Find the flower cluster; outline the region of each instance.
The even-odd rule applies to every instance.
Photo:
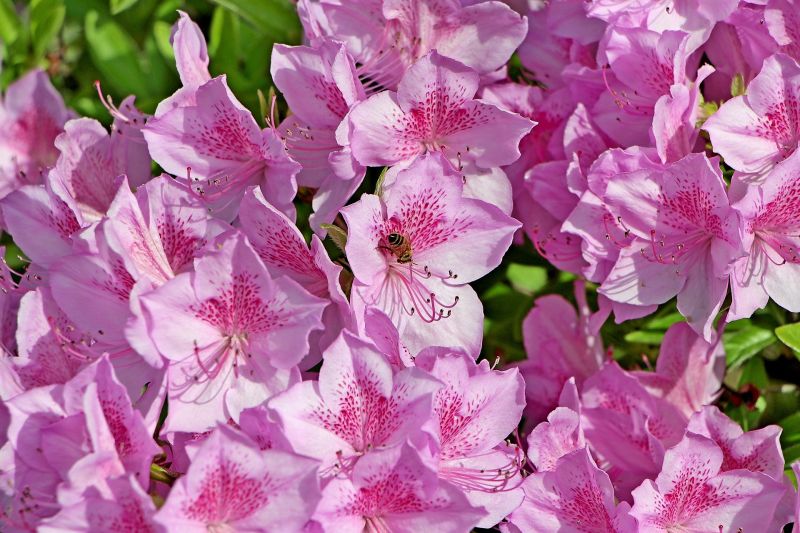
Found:
[[[299,0],[306,45],[274,45],[270,77],[290,110],[282,118],[274,98],[264,126],[233,94],[224,75],[212,77],[204,34],[182,11],[170,37],[182,87],[145,115],[130,96],[117,106],[97,90],[113,121],[111,129],[69,111],[43,71],[33,71],[9,86],[0,105],[0,205],[3,227],[30,261],[24,272],[0,271],[0,339],[7,354],[0,361],[0,530],[5,531],[453,531],[498,527],[504,532],[775,532],[798,516],[797,494],[787,478],[776,425],[746,432],[716,407],[726,364],[720,333],[729,321],[748,317],[771,301],[789,311],[800,313],[800,4],[795,0],[552,0],[547,3],[456,0]],[[527,359],[503,369],[480,357],[485,312],[472,283],[496,269],[513,243],[527,239],[552,266],[576,275],[574,303],[556,294],[539,298],[522,325]],[[605,348],[599,330],[612,314],[617,322],[647,316],[674,297],[684,319],[667,329],[654,371],[623,369]],[[311,215],[300,225],[296,205],[309,197]],[[375,189],[364,190],[370,168],[383,168]],[[597,310],[587,302],[586,283],[597,286]]]

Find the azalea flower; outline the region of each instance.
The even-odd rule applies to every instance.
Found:
[[[641,170],[619,175],[609,180],[603,199],[610,212],[625,230],[636,237],[633,243],[622,249],[615,265],[601,286],[600,292],[616,302],[644,305],[660,304],[677,295],[679,309],[693,328],[710,341],[712,334],[712,321],[727,293],[729,274],[736,259],[742,256],[740,218],[730,205],[718,166],[703,155],[690,155],[662,170]]]
[[[244,435],[223,425],[216,428],[208,438],[193,450],[193,460],[189,471],[176,483],[164,505],[155,516],[155,520],[168,530],[176,528],[188,528],[196,530],[248,530],[285,528],[292,531],[300,530],[308,520],[319,499],[319,490],[316,475],[317,465],[315,461],[277,450],[260,450]]]
[[[445,167],[440,156],[422,158],[413,166],[399,173],[392,185],[383,191],[382,196],[366,195],[342,211],[348,226],[349,239],[345,250],[355,277],[351,298],[358,317],[369,307],[376,307],[388,315],[396,325],[405,344],[414,352],[434,342],[463,347],[469,353],[476,353],[480,342],[481,306],[473,290],[466,284],[482,276],[498,264],[519,224],[491,204],[463,197],[463,181]]]
[[[157,289],[140,296],[139,319],[147,326],[139,331],[146,333],[159,355],[169,360],[167,381],[170,412],[166,427],[168,431],[205,431],[232,417],[236,419],[242,409],[257,405],[298,379],[296,366],[308,352],[308,334],[319,327],[324,302],[306,291],[295,282],[284,277],[273,279],[250,245],[240,233],[229,233],[219,237],[212,250],[195,260],[194,271],[180,274]]]
[[[379,92],[353,107],[348,115],[348,128],[338,130],[340,140],[345,136],[355,159],[365,166],[402,165],[406,166],[425,153],[441,152],[457,170],[472,165],[485,169],[509,164],[519,158],[519,141],[535,124],[529,120],[474,98],[479,85],[479,75],[473,70],[434,51],[423,57],[411,67],[400,82],[396,93],[392,91]],[[490,201],[496,194],[490,193]]]
[[[291,47],[278,45],[274,47],[270,66],[273,80],[286,99],[292,112],[277,128],[286,144],[290,156],[303,166],[297,176],[298,185],[315,189],[312,205],[315,212],[309,219],[316,232],[324,234],[320,225],[330,223],[363,181],[365,170],[352,156],[349,148],[340,145],[336,138],[336,131],[352,105],[365,98],[365,91],[357,77],[354,62],[343,45],[325,40],[312,47]]]
[[[794,59],[782,54],[777,54],[765,60],[760,73],[748,84],[746,95],[736,96],[727,102],[705,122],[703,128],[708,131],[715,149],[732,168],[748,173],[763,173],[795,152],[800,134],[800,67]]]
[[[295,176],[300,169],[299,165],[286,155],[280,136],[272,129],[261,130],[250,112],[231,93],[224,75],[215,78],[198,87],[193,95],[193,101],[184,101],[181,106],[157,115],[149,121],[143,132],[151,157],[168,172],[181,178],[182,182],[202,197],[220,218],[231,220],[235,217],[239,203],[247,187],[258,184],[267,198],[284,212],[293,214],[294,208],[291,203],[296,191]]]
[[[798,173],[799,153],[778,164],[764,178],[762,184],[750,187],[745,194],[734,206],[742,215],[745,229],[743,243],[749,254],[736,262],[731,278],[733,301],[731,311],[731,320],[748,317],[757,309],[765,306],[770,297],[782,307],[792,311],[800,308],[800,296],[797,292],[794,280],[798,272],[798,225],[795,213],[800,187],[800,177]]]
[[[71,112],[67,110],[62,98],[52,85],[46,73],[40,70],[33,70],[15,82],[8,86],[0,107],[0,169],[0,199],[23,184],[42,183],[46,169],[56,162],[59,152],[54,145],[55,138],[63,131],[64,125],[71,116]]]
[[[323,490],[322,499],[314,517],[325,529],[353,533],[372,530],[377,531],[416,531],[434,528],[438,531],[454,533],[469,530],[476,526],[485,513],[483,508],[472,506],[458,489],[449,483],[438,480],[435,471],[422,460],[412,447],[406,444],[371,453],[359,461],[349,477],[332,479]]]
[[[307,9],[305,24],[312,37],[324,35],[345,43],[359,65],[358,75],[372,91],[395,88],[406,70],[417,60],[433,50],[473,68],[483,75],[489,75],[504,66],[527,32],[526,20],[500,2],[494,1],[465,6],[455,0],[377,0],[359,0],[345,3],[322,2],[318,9]]]
[[[321,460],[321,476],[332,477],[342,471],[348,474],[352,467],[374,451],[399,445],[421,431],[421,426],[431,415],[432,395],[442,384],[418,368],[405,369],[395,374],[385,357],[371,345],[345,332],[326,350],[318,381],[305,381],[294,385],[287,391],[272,398],[267,404],[277,417],[283,431],[295,452]]]
[[[705,437],[688,434],[676,446],[667,451],[664,460],[664,468],[654,480],[647,480],[633,492],[634,504],[630,513],[639,522],[639,531],[666,532],[679,528],[712,531],[720,526],[744,530],[761,530],[769,521],[786,487],[763,474],[742,470],[721,471],[723,453],[717,444]]]

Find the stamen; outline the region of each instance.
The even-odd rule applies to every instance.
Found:
[[[121,112],[115,105],[110,95],[104,95],[101,88],[100,81],[96,80],[94,83],[96,90],[103,105],[109,112],[111,116],[126,123],[133,122],[130,118]]]

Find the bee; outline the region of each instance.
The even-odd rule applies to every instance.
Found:
[[[403,264],[412,262],[412,248],[409,240],[404,234],[393,232],[387,235],[386,240],[388,246],[384,245],[379,246],[379,248],[388,250],[393,255],[396,257],[398,263]]]

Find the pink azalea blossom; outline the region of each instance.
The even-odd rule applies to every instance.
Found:
[[[74,328],[77,333],[67,347],[78,356],[93,360],[103,353],[108,354],[131,398],[153,410],[147,414],[148,420],[157,420],[160,406],[156,394],[163,380],[160,358],[143,357],[132,348],[126,337],[125,330],[128,321],[132,319],[131,304],[131,295],[136,283],[133,276],[126,267],[125,259],[111,248],[105,236],[103,225],[94,225],[77,239],[72,253],[58,260],[47,273],[50,291],[58,307],[64,314],[68,328]],[[148,382],[147,394],[143,397],[142,390]]]
[[[72,378],[92,360],[81,348],[89,348],[91,343],[85,334],[76,329],[54,302],[48,288],[43,287],[27,293],[22,297],[18,314],[19,324],[16,332],[18,352],[18,357],[8,359],[19,379],[21,386],[25,389],[55,384],[64,384]],[[77,350],[71,347],[77,345]]]
[[[735,97],[724,104],[705,123],[703,128],[709,132],[715,151],[723,157],[726,163],[737,170],[748,173],[763,173],[795,152],[800,138],[800,67],[794,59],[782,54],[777,54],[766,59],[760,72],[749,84],[745,95]]]
[[[465,161],[486,168],[510,164],[519,157],[519,140],[535,126],[530,120],[502,110],[474,98],[479,85],[478,73],[465,66],[434,51],[423,57],[411,67],[400,82],[396,93],[392,91],[381,92],[354,106],[348,115],[349,127],[346,132],[353,155],[360,163],[370,166],[408,164],[424,153],[441,151],[452,164],[460,168]]]
[[[725,471],[721,469],[724,458],[722,450],[711,439],[688,433],[681,442],[667,452],[664,459],[664,467],[654,480],[647,480],[633,492],[634,502],[631,513],[639,522],[639,531],[654,532],[666,532],[678,530],[695,531],[717,531],[721,526],[725,529],[748,531],[764,531],[763,526],[771,521],[771,517],[785,490],[784,486],[763,474],[740,469]]]
[[[211,79],[208,68],[209,60],[206,42],[201,30],[197,24],[183,11],[178,11],[179,19],[173,26],[170,38],[175,58],[176,66],[182,85],[173,95],[159,103],[155,114],[158,118],[173,108],[196,104],[196,92],[199,87]]]
[[[778,44],[769,32],[768,13],[763,5],[755,5],[755,3],[740,3],[737,9],[723,22],[718,23],[714,28],[708,40],[703,46],[703,52],[714,66],[715,72],[709,76],[703,87],[703,94],[706,101],[723,101],[730,98],[732,81],[737,75],[741,76],[745,85],[749,84],[761,69],[764,59],[778,51]]]
[[[201,531],[214,530],[280,530],[299,531],[308,520],[319,499],[319,488],[316,474],[317,462],[278,450],[259,450],[251,440],[227,426],[219,426],[205,441],[194,450],[192,463],[187,474],[177,481],[164,505],[155,516],[156,521],[169,530]]]
[[[581,273],[590,281],[601,282],[606,278],[620,254],[620,249],[630,244],[632,238],[629,231],[622,227],[617,219],[604,204],[602,198],[605,194],[610,180],[616,175],[643,169],[659,169],[663,167],[656,150],[634,147],[627,149],[610,149],[602,153],[585,173],[585,188],[576,191],[580,196],[578,203],[564,221],[562,227],[563,231],[577,235],[582,239],[581,248],[583,258],[588,264]]]
[[[733,205],[741,214],[744,220],[744,245],[748,252],[747,256],[738,260],[731,275],[731,283],[733,299],[729,320],[749,317],[756,309],[764,307],[770,297],[780,306],[793,312],[800,311],[800,293],[795,282],[800,271],[800,258],[798,254],[798,215],[800,207],[798,196],[800,189],[800,154],[796,153],[767,173],[760,185],[754,185],[748,188],[743,198]]]
[[[585,265],[580,249],[581,241],[572,234],[562,231],[563,223],[577,204],[578,199],[567,187],[567,176],[569,169],[569,162],[565,160],[541,163],[529,170],[525,177],[531,209],[523,215],[524,229],[539,254],[559,269],[579,273]],[[540,202],[535,199],[548,197],[548,201]]]
[[[267,202],[257,187],[245,193],[239,218],[243,231],[256,252],[273,275],[284,275],[294,280],[312,294],[329,301],[322,316],[324,327],[321,331],[312,332],[309,343],[311,352],[300,365],[303,370],[315,366],[322,358],[322,353],[344,328],[355,328],[352,310],[339,282],[342,267],[332,262],[319,238],[314,234],[309,247],[300,231],[291,220]]]
[[[529,31],[518,52],[522,65],[532,73],[537,80],[553,90],[568,83],[561,74],[571,65],[579,65],[587,67],[596,67],[596,44],[602,36],[605,25],[602,21],[586,17],[584,6],[578,1],[546,2],[540,9],[532,8],[528,16]]]
[[[481,2],[466,6],[456,0],[383,0],[358,0],[351,2],[322,2],[318,10],[309,10],[312,20],[306,20],[306,27],[316,27],[318,33],[345,43],[359,65],[358,74],[370,90],[395,89],[404,73],[412,64],[432,50],[466,65],[483,75],[489,75],[503,67],[524,37],[527,29],[526,20],[498,1]]]
[[[800,495],[797,495],[795,503],[794,520],[794,524],[792,528],[792,533],[797,533],[800,529]],[[800,462],[794,462],[791,467],[794,474],[796,478],[800,473]]]
[[[20,58],[10,54],[0,111],[0,222],[6,232],[0,270],[0,530],[11,533],[212,531],[403,532],[498,530],[504,533],[750,533],[783,531],[800,508],[786,460],[793,460],[792,434],[766,422],[784,417],[791,386],[775,387],[793,343],[782,327],[774,333],[790,347],[738,346],[729,322],[750,317],[761,328],[787,323],[799,309],[800,203],[800,16],[796,0],[299,0],[293,3],[304,33],[284,28],[293,45],[266,43],[272,59],[261,71],[282,95],[268,103],[242,75],[229,79],[245,102],[262,104],[259,118],[235,97],[224,72],[238,20],[215,12],[208,45],[200,25],[179,10],[170,37],[180,87],[159,103],[145,95],[153,117],[138,111],[131,95],[118,106],[95,85],[111,129],[90,118],[74,118],[42,70],[17,76]],[[81,110],[87,89],[58,81]],[[747,387],[762,395],[753,410],[747,397]]]
[[[713,403],[719,394],[725,369],[725,352],[719,339],[713,343],[709,343],[692,330],[686,323],[681,322],[670,326],[664,336],[656,363],[655,372],[633,372],[640,383],[654,395],[665,399],[677,408],[687,418],[705,406]]]
[[[240,233],[230,233],[220,237],[209,252],[195,260],[194,271],[180,274],[157,289],[140,296],[140,315],[154,347],[160,355],[168,360],[168,391],[170,411],[166,426],[168,431],[203,431],[238,415],[243,408],[255,406],[298,379],[296,366],[308,351],[308,336],[311,330],[319,328],[323,301],[307,292],[295,282],[284,277],[273,279],[250,245]]]
[[[83,495],[83,499],[71,505],[64,507],[54,516],[43,521],[38,530],[47,533],[56,533],[66,531],[103,531],[111,533],[127,533],[134,531],[145,533],[161,533],[164,529],[156,524],[152,518],[156,511],[153,501],[132,477],[121,477],[109,481],[107,488],[90,488]]]
[[[579,315],[571,304],[559,295],[549,295],[536,299],[534,307],[523,321],[522,330],[527,359],[518,366],[526,384],[526,416],[529,422],[535,424],[541,421],[557,406],[560,393],[568,380],[573,377],[580,388],[584,381],[600,369],[605,358],[601,339],[589,326],[587,309],[582,307]]]
[[[204,199],[220,218],[234,219],[246,187],[259,185],[267,198],[285,213],[294,214],[294,208],[291,203],[296,191],[295,175],[301,167],[286,155],[283,144],[276,131],[269,129],[261,130],[250,112],[231,93],[224,75],[213,79],[198,87],[194,95],[194,101],[168,111],[151,119],[143,131],[152,158],[168,172],[178,177]]]
[[[14,467],[3,475],[21,498],[12,500],[10,510],[4,507],[4,518],[10,525],[23,529],[30,528],[40,520],[56,514],[60,506],[75,503],[87,489],[107,490],[110,478],[131,475],[141,487],[147,483],[150,463],[158,448],[153,441],[140,413],[134,410],[124,387],[116,380],[108,360],[104,358],[82,371],[65,384],[35,388],[11,398],[6,404],[8,408],[8,441],[6,451],[14,456]]]
[[[538,87],[512,83],[497,83],[484,88],[481,92],[482,100],[510,112],[518,114],[535,122],[536,126],[522,138],[519,144],[520,156],[517,160],[503,167],[512,187],[513,197],[513,208],[512,215],[519,220],[526,222],[527,218],[542,210],[541,206],[532,206],[530,192],[524,183],[526,172],[535,165],[555,159],[565,159],[562,140],[565,121],[574,105],[574,100],[567,89],[545,91]],[[476,179],[471,176],[467,184],[469,190]],[[479,193],[486,195],[486,189],[478,184]]]
[[[613,269],[603,283],[599,291],[613,301],[639,305],[660,304],[677,295],[679,309],[691,326],[708,340],[712,337],[712,322],[727,293],[729,273],[735,260],[742,256],[740,220],[737,212],[731,209],[718,163],[710,161],[703,155],[690,155],[662,170],[639,170],[611,177],[603,198],[606,206],[622,227],[637,239],[622,250]]]
[[[43,182],[43,171],[55,164],[59,152],[54,145],[55,138],[63,131],[65,122],[69,119],[71,114],[66,108],[60,94],[55,90],[44,71],[33,70],[9,86],[0,104],[0,180],[0,197],[4,197],[10,192],[25,184]]]
[[[120,175],[125,175],[132,186],[137,187],[150,179],[150,157],[141,130],[145,125],[147,118],[134,107],[133,97],[127,97],[118,108],[112,108],[114,119],[110,135],[98,121],[86,118],[71,120],[65,124],[64,132],[56,138],[55,144],[60,153],[54,168],[48,176],[48,182],[55,193],[66,202],[75,206],[87,222],[97,221],[106,213],[118,189]]]
[[[472,505],[485,507],[489,514],[479,522],[478,527],[491,527],[515,509],[522,501],[522,491],[518,488],[521,483],[521,453],[518,449],[507,450],[503,444],[504,439],[513,433],[520,421],[524,404],[525,385],[518,370],[494,371],[485,360],[477,365],[469,355],[431,348],[417,355],[415,365],[424,369],[444,384],[433,396],[433,420],[438,441],[439,477],[461,488]]]
[[[119,474],[130,473],[142,487],[146,485],[153,456],[159,452],[159,448],[152,439],[141,413],[134,409],[126,390],[116,379],[107,358],[104,358],[75,379],[79,384],[81,380],[92,379],[85,387],[82,408],[91,448],[95,455],[106,453],[112,455],[110,461],[114,463],[112,472]],[[80,474],[81,462],[98,463],[90,456],[81,459],[74,467]],[[72,409],[78,410],[78,406],[70,407],[69,387],[65,389],[67,413]],[[86,471],[89,476],[97,475],[88,467]]]
[[[613,140],[623,146],[648,144],[648,130],[653,118],[655,104],[661,96],[669,93],[673,84],[684,84],[687,79],[687,64],[691,51],[689,47],[689,35],[682,32],[668,31],[661,33],[641,28],[629,28],[615,27],[607,34],[604,52],[608,62],[608,72],[604,71],[603,76],[608,88],[592,109],[595,120],[600,128]]]
[[[348,226],[349,236],[346,251],[355,279],[350,299],[359,317],[367,307],[375,306],[388,315],[397,326],[403,341],[413,353],[432,343],[463,347],[469,353],[477,353],[481,337],[482,308],[473,290],[466,284],[484,275],[498,265],[510,243],[518,223],[493,206],[482,201],[464,198],[462,178],[448,171],[440,157],[432,156],[421,159],[411,167],[399,173],[395,181],[380,196],[366,195],[342,211]]]
[[[304,46],[294,47],[275,45],[270,66],[273,80],[286,99],[292,113],[278,127],[291,157],[303,166],[297,176],[298,185],[315,189],[312,205],[314,213],[309,220],[316,231],[321,232],[320,224],[330,223],[363,181],[365,169],[352,158],[349,148],[340,146],[336,139],[336,131],[352,105],[365,98],[365,92],[356,74],[354,62],[343,45],[324,40],[312,48]]]
[[[768,426],[754,431],[744,432],[740,426],[725,415],[715,406],[706,406],[691,417],[686,431],[712,439],[721,449],[723,456],[720,472],[742,469],[754,472],[761,472],[777,481],[783,480],[784,461],[779,440],[781,429],[776,426]]]
[[[375,308],[370,308],[365,311],[364,322],[364,334],[386,358],[395,370],[413,366],[416,355],[411,352],[401,340],[396,326],[386,314]]]
[[[356,464],[350,476],[333,478],[324,489],[321,502],[313,518],[326,530],[347,533],[359,533],[363,531],[425,531],[432,530],[456,533],[469,530],[476,526],[485,513],[482,508],[471,505],[461,491],[449,483],[438,480],[435,470],[425,463],[410,445],[401,445],[368,454]]]
[[[699,131],[696,126],[700,118],[702,95],[700,91],[700,84],[710,75],[714,72],[712,67],[705,65],[699,70],[695,81],[688,86],[680,83],[671,86],[668,94],[663,95],[656,101],[650,134],[657,149],[659,157],[664,164],[674,162],[693,152],[701,151],[697,148]]]
[[[616,362],[611,362],[585,382],[581,395],[583,423],[583,428],[587,440],[611,478],[620,498],[627,499],[631,490],[644,480],[657,474],[661,466],[664,450],[676,444],[683,435],[686,420],[678,409],[665,400],[649,393],[635,377],[621,369]]]
[[[625,502],[615,505],[613,488],[607,474],[597,467],[585,447],[572,452],[559,459],[553,470],[535,473],[529,476],[523,485],[525,498],[519,508],[509,516],[510,531],[589,531],[601,533],[632,533],[636,531],[635,520],[628,515],[629,505]]]
[[[345,332],[326,350],[318,381],[306,381],[296,384],[287,391],[272,398],[268,405],[277,417],[286,436],[296,452],[322,461],[321,473],[327,477],[350,470],[353,465],[376,450],[398,445],[421,431],[421,427],[431,415],[433,394],[442,384],[418,368],[409,368],[394,374],[386,358],[369,344]]]
[[[529,434],[527,439],[528,447],[527,455],[536,470],[540,472],[553,470],[559,459],[573,451],[586,447],[586,442],[580,418],[581,408],[574,378],[571,378],[564,386],[559,399],[559,406],[549,413],[546,420],[538,424]]]
[[[796,0],[769,0],[766,4],[764,15],[764,21],[769,33],[779,46],[779,50],[797,60],[800,60],[800,43],[798,43],[798,35],[800,35],[800,16],[798,16],[798,5]]]
[[[692,34],[694,42],[700,44],[706,40],[715,23],[726,19],[738,6],[739,2],[735,0],[725,0],[709,3],[698,0],[688,0],[677,2],[670,0],[592,0],[587,10],[589,16],[612,22],[628,16],[628,22],[660,32],[666,29],[679,29]]]
[[[73,236],[86,225],[82,213],[72,205],[66,202],[53,192],[50,186],[25,185],[5,196],[0,202],[7,231],[14,237],[17,244],[33,262],[43,267],[48,268],[61,258],[73,252]]]
[[[210,219],[202,202],[166,175],[150,181],[138,189],[135,195],[130,190],[126,181],[121,184],[113,201],[108,210],[108,217],[102,224],[109,247],[121,257],[133,280],[145,279],[155,285],[160,285],[171,279],[177,274],[191,269],[193,260],[211,239],[225,229],[224,225]]]

